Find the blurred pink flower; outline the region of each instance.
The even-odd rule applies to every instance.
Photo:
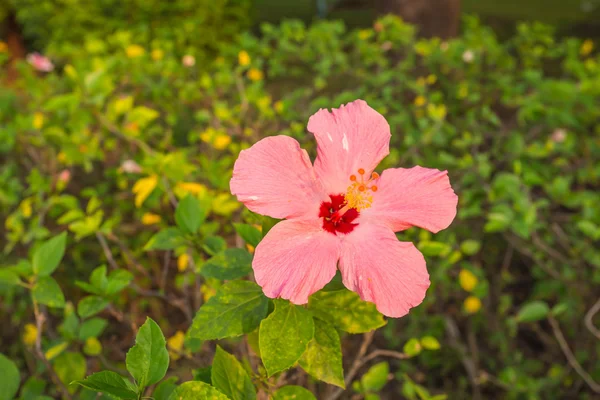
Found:
[[[58,180],[61,182],[65,183],[65,184],[69,182],[71,178],[71,174],[70,170],[66,169],[62,171],[61,171],[58,177]]]
[[[37,52],[27,54],[27,60],[29,64],[33,66],[37,70],[43,72],[50,72],[54,70],[54,65],[48,57],[44,56]]]
[[[195,57],[191,55],[185,55],[182,60],[182,64],[186,67],[191,67],[195,65],[196,63]]]
[[[126,160],[124,161],[123,161],[120,168],[123,172],[128,173],[141,173],[142,171],[142,167],[133,160]]]
[[[473,51],[471,50],[467,50],[463,53],[462,57],[464,62],[469,63],[473,62],[475,56]]]
[[[551,140],[556,143],[561,143],[565,141],[567,134],[566,130],[561,128],[555,130],[554,131],[551,136]]]
[[[309,119],[308,130],[314,134],[317,142],[317,157],[313,166],[307,153],[295,139],[285,136],[266,137],[239,154],[230,184],[231,192],[253,212],[285,220],[274,226],[256,248],[253,263],[255,278],[268,297],[288,299],[295,304],[306,304],[310,295],[324,287],[335,275],[338,263],[344,285],[359,294],[363,300],[374,302],[380,312],[391,317],[400,317],[422,302],[430,283],[424,258],[412,243],[398,241],[394,233],[416,226],[437,232],[448,227],[456,215],[457,197],[452,189],[446,172],[417,166],[409,169],[393,168],[384,171],[381,176],[373,170],[389,152],[390,128],[385,119],[361,99],[331,111],[321,109]]]

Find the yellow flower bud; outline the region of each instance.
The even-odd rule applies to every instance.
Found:
[[[465,300],[463,305],[466,312],[470,314],[474,314],[478,312],[481,308],[482,304],[480,299],[474,296],[470,296],[465,299]]]

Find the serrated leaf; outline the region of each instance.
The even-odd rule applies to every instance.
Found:
[[[99,296],[92,295],[84,298],[78,303],[77,309],[78,313],[81,318],[87,318],[92,316],[96,314],[105,309],[108,305],[109,301]]]
[[[260,230],[251,225],[246,224],[234,223],[234,227],[236,231],[245,242],[250,245],[256,247],[260,242],[262,238],[262,234]]]
[[[232,355],[223,350],[220,346],[217,346],[216,352],[213,361],[211,372],[211,380],[213,385],[232,400],[251,400],[256,399],[256,391],[249,376],[239,361]]]
[[[317,400],[313,393],[303,387],[291,385],[280,387],[273,395],[273,400]]]
[[[515,319],[519,322],[533,322],[541,320],[547,317],[550,311],[549,306],[545,302],[541,301],[533,301],[522,306],[517,315]]]
[[[71,382],[71,386],[76,384],[94,391],[105,393],[115,396],[122,399],[129,399],[133,400],[137,399],[137,394],[133,385],[120,375],[111,371],[102,371],[89,376],[83,380],[78,380]]]
[[[209,278],[215,278],[221,280],[230,280],[243,277],[249,274],[252,270],[251,264],[252,262],[252,256],[246,250],[239,248],[229,248],[206,261],[201,270],[202,275]]]
[[[216,294],[209,299],[199,310],[188,333],[188,337],[204,340],[211,340],[237,336],[250,332],[257,328],[267,312],[268,300],[264,295],[260,286],[252,282],[246,281],[231,281],[219,288]]]
[[[206,383],[198,381],[191,381],[183,384],[174,391],[169,398],[169,400],[229,400],[228,397],[220,392],[215,388]]]
[[[312,316],[310,312],[304,308],[293,304],[286,300],[282,300],[274,299],[275,310],[265,319],[260,323],[259,342],[263,363],[269,376],[289,368],[295,364],[306,350],[309,342],[313,339],[315,330]]]
[[[143,250],[170,250],[176,248],[184,243],[184,238],[182,233],[179,229],[175,228],[169,228],[162,230],[152,236],[145,246]]]
[[[62,232],[61,234],[43,243],[34,253],[32,260],[32,264],[34,273],[41,276],[48,276],[54,272],[58,266],[64,254],[66,245],[66,232]]]
[[[61,308],[65,306],[65,299],[61,289],[57,282],[51,276],[43,276],[38,278],[31,292],[34,300],[40,304],[43,304],[52,307]]]
[[[165,375],[169,365],[169,356],[164,335],[158,325],[152,319],[147,318],[146,322],[141,326],[136,337],[136,343],[128,352],[126,358],[126,363],[127,369],[135,379],[140,389],[153,384],[161,380]]]
[[[332,325],[325,321],[318,319],[314,319],[315,327],[314,338],[310,341],[306,350],[299,361],[300,366],[308,373],[316,379],[344,388],[345,388],[340,337],[337,331]]]
[[[324,320],[330,322],[337,328],[350,333],[364,333],[380,327],[386,324],[382,314],[378,312],[374,304],[360,299],[360,295],[345,289],[336,291],[318,292],[312,295],[309,299],[309,308],[315,315]]]
[[[15,363],[0,352],[0,376],[2,377],[0,380],[0,400],[12,400],[17,393],[20,385],[20,374],[18,369]]]
[[[198,199],[192,195],[188,195],[181,200],[177,206],[175,214],[175,219],[178,227],[184,232],[190,234],[195,234],[198,230],[205,217],[205,212],[201,209],[201,205]]]

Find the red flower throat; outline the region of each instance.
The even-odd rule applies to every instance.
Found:
[[[343,210],[347,204],[344,195],[340,194],[338,195],[330,195],[331,202],[325,202],[321,203],[319,214],[319,218],[323,218],[323,229],[333,234],[339,233],[348,234],[359,224],[352,223],[359,215],[359,211],[354,208]]]

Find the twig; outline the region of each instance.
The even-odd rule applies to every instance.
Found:
[[[375,331],[371,331],[364,334],[362,343],[351,367],[348,373],[345,378],[345,384],[347,388],[350,385],[354,377],[357,373],[360,368],[364,363],[362,360],[369,346],[373,340]],[[339,398],[343,393],[346,390],[342,388],[338,388],[329,398],[329,400],[335,400]]]
[[[600,330],[595,326],[593,322],[593,318],[600,310],[600,298],[590,309],[586,314],[584,318],[584,321],[586,326],[594,336],[600,340]]]
[[[96,236],[101,245],[102,248],[111,268],[115,269],[115,270],[119,268],[118,265],[115,260],[109,247],[105,237],[100,232],[96,232]]]
[[[560,281],[564,281],[558,272],[550,268],[546,265],[538,261],[536,256],[528,249],[520,244],[518,240],[513,237],[509,234],[503,234],[504,238],[511,244],[512,244],[517,251],[522,254],[530,258],[538,266],[555,279]]]
[[[477,369],[472,359],[467,355],[467,351],[464,345],[460,341],[460,333],[454,320],[447,315],[445,319],[446,325],[446,330],[450,338],[450,343],[453,348],[458,351],[461,358],[461,361],[468,375],[472,388],[472,398],[476,400],[481,398],[481,393],[479,385],[480,384],[479,377],[477,374]]]
[[[551,326],[556,339],[558,342],[564,354],[572,368],[576,371],[592,390],[596,393],[600,393],[600,384],[596,383],[592,378],[583,368],[579,363],[575,357],[573,353],[569,347],[567,341],[566,341],[558,323],[553,316],[549,316],[548,320]]]
[[[37,332],[36,337],[35,348],[35,352],[38,358],[43,362],[47,369],[49,373],[51,378],[62,393],[64,399],[71,400],[72,398],[67,388],[57,375],[51,364],[45,355],[42,349],[41,342],[42,331],[44,323],[46,319],[45,315],[40,311],[38,306],[37,301],[33,300],[33,305]]]

